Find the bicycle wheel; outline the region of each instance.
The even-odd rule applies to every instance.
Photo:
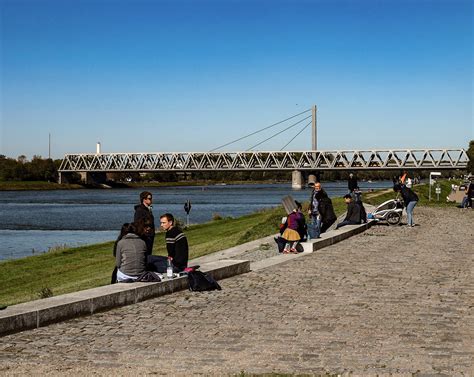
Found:
[[[389,225],[398,225],[401,219],[401,214],[397,212],[393,211],[393,212],[388,213],[386,219]]]

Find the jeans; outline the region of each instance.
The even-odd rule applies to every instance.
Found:
[[[348,225],[359,225],[360,223],[359,221],[359,223],[349,220],[345,220],[337,224],[336,229],[340,229],[338,228]]]
[[[307,225],[308,233],[308,239],[315,239],[320,237],[321,229],[321,220],[316,216],[310,216],[310,221]]]
[[[406,208],[407,216],[407,224],[411,226],[414,226],[413,215],[413,210],[417,203],[417,201],[412,201],[410,202],[409,202]]]

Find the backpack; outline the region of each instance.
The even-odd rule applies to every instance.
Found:
[[[195,270],[193,271],[189,271],[187,275],[188,277],[189,291],[201,291],[216,290],[221,290],[220,286],[213,277],[200,271]]]

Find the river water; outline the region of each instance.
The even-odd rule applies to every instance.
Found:
[[[181,186],[177,187],[94,190],[14,191],[0,191],[0,260],[14,259],[45,252],[50,248],[66,246],[75,246],[115,240],[122,224],[133,220],[134,205],[138,204],[139,193],[144,190],[152,191],[154,200],[153,207],[155,219],[164,212],[171,212],[184,223],[186,218],[184,203],[189,199],[192,204],[189,223],[201,223],[210,221],[215,214],[225,217],[237,217],[254,212],[259,209],[278,206],[283,196],[290,195],[295,199],[303,202],[309,200],[310,190],[292,190],[291,184],[255,184],[245,185]],[[326,182],[323,186],[331,197],[344,195],[347,191],[347,182]],[[371,182],[360,182],[361,190],[391,187],[391,182],[387,181]]]

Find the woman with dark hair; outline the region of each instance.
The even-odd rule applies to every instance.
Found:
[[[134,216],[134,223],[138,225],[139,223],[141,228],[139,231],[139,234],[145,242],[147,246],[147,254],[151,256],[153,249],[153,245],[155,234],[155,229],[154,218],[152,210],[152,202],[153,200],[152,193],[147,191],[140,192],[140,203],[134,207],[135,211]]]
[[[116,257],[117,245],[120,240],[126,235],[129,228],[130,223],[124,223],[121,228],[120,233],[117,239],[114,244],[113,249],[113,256]],[[117,281],[117,266],[115,266],[112,275],[111,280],[111,284],[115,284]]]
[[[131,223],[122,227],[122,231],[123,235],[121,239],[117,241],[115,250],[116,254],[117,280],[119,282],[126,282],[135,280],[146,271],[147,253],[147,246],[144,240],[137,235],[137,230],[135,224]]]

